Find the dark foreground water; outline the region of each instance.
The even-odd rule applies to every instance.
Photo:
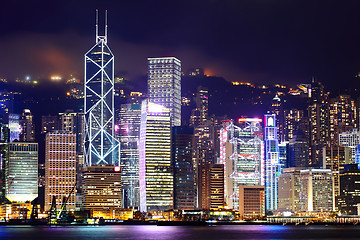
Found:
[[[0,226],[0,240],[25,240],[29,239],[70,240],[87,240],[91,239],[104,240],[113,240],[117,239],[126,240],[130,239],[149,240],[185,240],[194,239],[198,240],[245,239],[360,239],[360,226],[286,226],[278,225],[274,226],[268,225],[227,225],[206,227],[204,226],[197,227],[183,226],[160,226],[148,225],[122,226],[81,226],[49,227],[11,226]]]

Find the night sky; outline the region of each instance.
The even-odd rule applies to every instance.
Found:
[[[360,70],[360,1],[351,1],[237,0],[228,1],[224,0],[160,1],[153,0],[111,1],[93,1],[74,0],[70,1],[2,1],[0,8],[0,78],[4,77],[11,81],[18,77],[23,79],[26,74],[36,78],[47,78],[52,74],[60,74],[65,77],[71,74],[83,78],[83,55],[95,42],[95,9],[99,9],[101,23],[103,22],[104,10],[108,9],[108,23],[109,27],[108,42],[115,56],[115,72],[130,79],[146,74],[146,57],[169,56],[177,56],[182,62],[183,70],[193,67],[203,67],[209,75],[223,76],[229,81],[248,81],[258,83],[281,83],[290,84],[310,82],[312,75],[331,88],[348,86],[356,88],[360,79],[354,77]]]

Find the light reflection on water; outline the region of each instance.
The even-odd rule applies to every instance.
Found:
[[[185,240],[194,239],[198,240],[245,239],[359,239],[360,233],[360,226],[298,226],[266,225],[234,225],[212,226],[207,227],[203,226],[166,226],[144,225],[129,226],[120,225],[116,226],[68,226],[64,227],[60,226],[50,227],[12,226],[0,226],[0,240],[5,240],[9,239],[14,240],[40,240],[44,239],[55,240],[89,240],[93,239],[100,240],[130,240],[134,239],[145,240]]]

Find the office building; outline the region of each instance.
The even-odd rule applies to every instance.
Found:
[[[199,166],[199,170],[198,171],[199,175],[198,179],[199,179],[198,195],[199,209],[215,209],[223,207],[225,202],[224,201],[224,164],[204,164]]]
[[[143,100],[141,108],[140,141],[139,150],[139,174],[140,196],[140,209],[142,212],[153,211],[161,211],[173,208],[173,173],[171,161],[171,126],[170,109],[158,104],[153,103],[148,100]]]
[[[189,210],[194,209],[195,205],[195,196],[194,173],[194,165],[192,157],[193,145],[193,133],[194,129],[191,127],[172,127],[172,154],[174,173],[174,209]]]
[[[61,208],[65,198],[67,198],[66,209],[71,210],[75,210],[75,199],[76,169],[76,134],[64,131],[54,131],[56,132],[47,133],[45,143],[45,183],[45,210],[49,210],[51,207],[53,199],[55,196],[56,206],[56,210]]]
[[[121,208],[122,204],[121,199],[122,194],[121,191],[121,172],[119,166],[89,166],[85,168],[83,174],[82,190],[83,196],[82,202],[83,204],[83,208],[90,211],[93,217],[101,217],[114,219],[115,211]]]
[[[323,168],[329,169],[332,171],[334,182],[334,196],[337,197],[340,193],[340,174],[344,169],[344,165],[346,164],[350,164],[349,157],[351,155],[350,148],[337,146],[333,146],[329,147],[325,147],[323,151],[324,155],[323,159],[325,159]]]
[[[283,103],[278,95],[276,94],[274,98],[272,100],[271,107],[270,105],[269,112],[271,114],[275,114],[276,116],[276,123],[275,125],[277,129],[277,132],[278,142],[285,141],[285,115]]]
[[[260,185],[249,186],[243,185],[239,187],[239,213],[241,218],[244,219],[249,219],[260,218],[264,216],[265,216],[265,187]]]
[[[360,143],[360,133],[357,128],[353,128],[353,129],[343,132],[339,134],[339,145],[344,147],[348,147],[351,148],[351,159],[352,163],[355,163],[355,158],[356,152]]]
[[[38,144],[36,143],[13,142],[8,144],[8,148],[7,155],[5,161],[5,195],[8,200],[12,202],[22,202],[31,201],[38,197]]]
[[[294,133],[293,137],[290,141],[289,146],[289,167],[307,167],[310,165],[309,158],[309,143],[308,136],[306,136],[305,132],[300,128],[298,128]]]
[[[309,124],[310,142],[310,165],[313,167],[321,167],[323,162],[322,155],[322,148],[329,140],[330,131],[329,126],[330,126],[328,104],[329,104],[328,97],[329,93],[325,91],[323,84],[313,79],[311,85],[311,89],[309,89],[311,93],[310,102],[308,109],[309,114],[308,117],[310,120]]]
[[[344,165],[344,169],[340,172],[340,192],[336,199],[336,205],[338,209],[342,214],[349,215],[359,215],[358,208],[357,206],[360,202],[360,171],[357,164],[348,164]]]
[[[84,148],[83,142],[84,138],[83,137],[83,132],[84,126],[83,128],[84,117],[83,113],[78,113],[72,111],[72,110],[68,110],[64,113],[59,113],[60,125],[59,131],[60,130],[76,134],[76,150],[78,154],[83,154],[83,146]]]
[[[123,207],[126,208],[140,207],[139,176],[139,144],[140,128],[141,108],[141,104],[135,103],[130,103],[128,104],[123,104],[120,106],[119,119],[119,138],[121,146],[120,149],[120,160],[121,172],[122,176],[121,178],[121,182],[123,197]]]
[[[277,185],[278,181],[278,177],[281,172],[281,166],[279,160],[279,151],[277,134],[276,121],[276,114],[265,114],[265,127],[264,131],[265,153],[265,182],[266,210],[277,210],[277,200],[278,192],[277,194],[278,187]]]
[[[148,97],[150,102],[164,106],[170,110],[171,126],[181,126],[181,61],[174,57],[161,57],[159,58],[148,58]]]
[[[22,130],[20,136],[20,141],[25,142],[34,142],[35,140],[35,127],[33,121],[33,115],[32,115],[30,110],[28,109],[24,109],[22,114],[21,115],[20,119],[20,123]]]
[[[300,211],[299,195],[300,193],[300,170],[306,169],[301,167],[297,167],[295,168],[289,168],[283,169],[283,171],[280,175],[278,179],[278,211],[283,212],[293,212],[295,213]]]
[[[105,33],[102,37],[98,33],[98,25],[96,22],[96,43],[85,55],[85,63],[84,96],[84,112],[85,116],[84,125],[84,161],[87,166],[98,165],[107,165],[109,164],[119,166],[119,143],[114,136],[114,57],[110,49],[107,44],[107,22],[105,25]]]
[[[300,170],[300,193],[299,197],[300,203],[300,211],[305,211],[309,212],[313,211],[317,212],[324,211],[334,211],[335,205],[334,199],[333,182],[333,177],[332,173],[330,169],[307,169],[303,170]]]
[[[262,119],[252,118],[239,118],[237,125],[231,120],[223,121],[223,127],[220,132],[220,152],[219,163],[224,164],[224,169],[225,201],[227,206],[231,209],[238,209],[239,205],[239,185],[264,185],[264,144],[262,134],[263,134],[261,125]]]

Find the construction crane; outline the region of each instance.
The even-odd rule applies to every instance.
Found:
[[[71,195],[74,191],[76,187],[76,182],[75,184],[66,198],[66,196],[64,196],[62,204],[60,209],[58,213],[56,213],[56,198],[57,197],[53,196],[52,203],[49,213],[49,223],[52,224],[57,224],[59,223],[59,219],[62,223],[66,217],[66,203],[67,205],[68,200],[71,196]],[[63,214],[64,212],[65,214]]]

